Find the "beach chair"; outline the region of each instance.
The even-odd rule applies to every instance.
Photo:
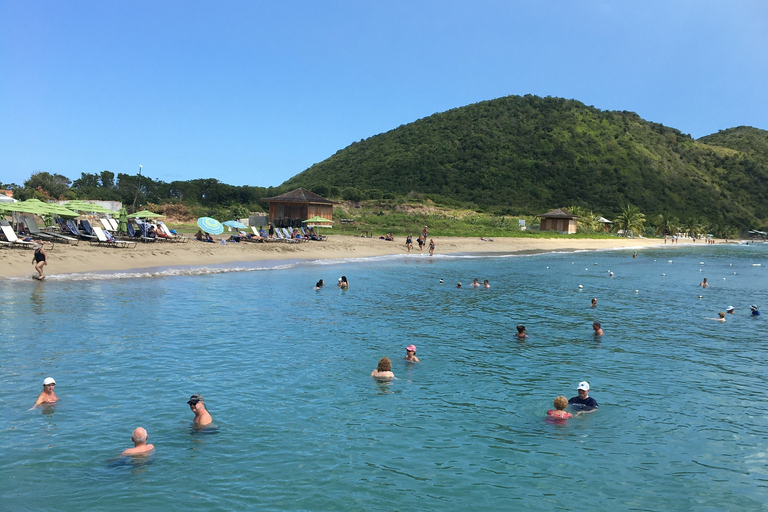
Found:
[[[34,244],[33,242],[27,242],[22,240],[18,238],[15,232],[7,220],[0,220],[0,229],[4,235],[7,241],[12,247],[21,248],[32,248]]]
[[[90,235],[80,230],[72,219],[66,222],[66,225],[69,229],[70,233],[79,238],[85,240],[91,241],[96,239],[95,235]]]
[[[293,240],[289,237],[284,237],[286,236],[282,233],[281,229],[276,227],[274,230],[275,237],[277,237],[277,240],[281,242],[291,243],[295,243],[299,241]]]
[[[268,237],[262,237],[258,230],[257,230],[255,226],[251,226],[251,229],[254,235],[258,237],[258,241],[265,243],[272,242],[276,241],[275,240]]]
[[[179,235],[173,234],[164,222],[158,220],[158,228],[162,230],[165,235],[167,240],[180,243],[187,243],[190,238]]]
[[[109,232],[113,231],[113,229],[112,225],[107,218],[101,218],[100,221],[105,232]]]
[[[113,227],[109,230],[115,233],[119,233],[119,224],[117,220],[113,218],[107,218],[106,221]]]
[[[136,242],[118,240],[113,237],[111,233],[105,232],[101,227],[97,226],[93,226],[93,231],[98,240],[97,241],[98,245],[102,245],[119,248],[136,247]],[[94,241],[90,243],[93,245]]]
[[[138,231],[136,230],[131,222],[128,222],[127,225],[128,234],[130,237],[142,242],[147,243],[151,242],[155,242],[156,238],[147,237],[143,236],[140,230]]]
[[[21,220],[27,227],[32,236],[41,239],[49,241],[54,244],[57,241],[63,243],[69,243],[75,245],[79,244],[79,239],[69,236],[41,231],[33,215],[21,215]]]

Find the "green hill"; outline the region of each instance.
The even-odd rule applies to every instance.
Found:
[[[684,219],[694,217],[723,221],[742,228],[768,224],[768,132],[751,128],[733,128],[696,141],[678,130],[644,120],[633,112],[603,111],[574,100],[526,95],[504,97],[438,113],[353,144],[288,180],[280,189],[301,186],[322,194],[338,189],[343,195],[370,198],[405,196],[429,198],[439,203],[472,206],[490,211],[514,214],[533,214],[568,205],[581,206],[610,217],[628,203],[638,206],[647,216],[666,212]]]

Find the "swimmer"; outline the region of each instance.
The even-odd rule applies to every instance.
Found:
[[[516,328],[517,332],[515,336],[519,339],[524,339],[528,338],[526,327],[523,325],[517,325]]]
[[[483,284],[486,289],[490,288],[490,285],[488,280],[486,280],[488,279],[484,280]]]
[[[44,379],[43,387],[43,391],[39,395],[34,405],[48,404],[57,402],[60,399],[55,395],[54,390],[56,383],[54,379],[50,377]]]
[[[637,257],[637,252],[633,252],[633,253],[632,257],[635,258]]]
[[[481,285],[476,277],[470,285],[472,287],[477,287],[481,286]]]
[[[137,427],[133,432],[131,439],[134,443],[134,448],[127,449],[121,453],[121,456],[125,456],[142,455],[154,450],[154,445],[150,444],[147,444],[148,435],[145,429],[141,427]]]
[[[596,298],[592,298],[591,301],[591,308],[593,308],[597,307],[598,299]]]
[[[462,283],[460,282],[457,283],[457,288],[462,288]]]
[[[324,284],[324,280],[322,279],[320,279],[316,284],[315,289],[318,290],[323,288]]]
[[[203,426],[210,424],[212,422],[212,418],[206,408],[203,396],[199,394],[193,394],[188,402],[191,410],[195,415],[193,422],[198,425]]]
[[[559,396],[554,399],[554,404],[555,410],[547,410],[547,416],[555,419],[559,419],[563,420],[574,417],[571,413],[564,411],[568,405],[568,400],[563,396]]]
[[[594,331],[594,336],[601,336],[605,333],[604,332],[601,327],[601,323],[597,321],[595,321],[592,326]]]
[[[343,289],[348,289],[349,285],[346,276],[341,276],[343,277],[339,278],[338,287],[342,288]]]
[[[708,282],[707,278],[704,278],[702,282],[700,283],[700,287],[705,288],[707,288],[709,286],[707,280]]]
[[[396,378],[394,374],[391,370],[391,362],[388,357],[383,357],[378,363],[377,368],[371,373],[371,377],[378,380],[391,380]]]
[[[615,274],[611,271],[608,272],[609,276],[609,277],[613,277],[614,275]]]
[[[409,362],[419,363],[419,359],[415,356],[416,350],[416,346],[412,344],[405,348],[406,352],[406,355],[404,359]]]
[[[578,396],[569,399],[568,404],[580,411],[575,414],[578,415],[584,413],[590,413],[596,411],[599,407],[595,399],[589,396],[590,387],[588,381],[583,381],[578,384],[577,390]]]
[[[750,306],[751,312],[751,316],[754,317],[760,316],[760,313],[758,309],[757,305],[752,305]]]
[[[726,309],[726,313],[729,314],[735,314],[735,308],[732,306],[728,306]]]

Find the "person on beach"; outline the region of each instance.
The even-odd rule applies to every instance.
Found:
[[[528,338],[526,327],[523,325],[517,325],[516,328],[517,332],[515,336],[516,336],[517,339],[525,340],[524,339]]]
[[[416,346],[412,344],[407,347],[406,348],[406,355],[404,359],[409,362],[419,363],[419,360],[415,355],[416,351]]]
[[[735,308],[732,306],[728,306],[726,309],[726,313],[729,314],[734,314],[735,312]]]
[[[321,279],[316,283],[315,289],[318,290],[322,289],[324,285],[324,281],[325,280]]]
[[[548,418],[560,420],[565,420],[573,417],[573,415],[565,410],[569,403],[567,399],[563,396],[559,396],[554,399],[553,404],[555,408],[554,410],[548,410],[547,413]]]
[[[594,336],[601,336],[605,333],[604,332],[601,327],[601,323],[597,321],[596,320],[593,324]]]
[[[274,238],[274,228],[270,221],[268,224],[268,236],[270,239]]]
[[[209,424],[212,422],[212,418],[206,408],[203,396],[199,394],[193,394],[188,402],[191,410],[195,415],[193,423],[200,426],[204,426]]]
[[[596,298],[592,298],[591,301],[591,308],[596,308],[598,303],[598,299]]]
[[[33,244],[34,253],[32,263],[39,275],[38,275],[37,279],[42,280],[45,278],[43,267],[47,265],[47,254],[44,249],[42,245],[46,242],[41,240]]]
[[[429,255],[432,257],[435,249],[435,243],[433,239],[430,239],[429,250]]]
[[[700,287],[705,288],[707,288],[709,286],[707,280],[708,282],[707,278],[704,278],[702,282],[700,283]]]
[[[489,282],[486,278],[483,283],[484,287],[485,288],[487,289],[491,287]]]
[[[125,449],[121,454],[121,456],[130,456],[147,454],[156,448],[151,444],[147,444],[148,434],[145,429],[141,427],[138,427],[133,431],[131,439],[134,444],[134,448]]]
[[[405,245],[408,252],[410,252],[413,247],[412,239],[412,235],[410,232],[407,237]]]
[[[348,289],[349,285],[346,276],[341,276],[339,279],[338,283],[338,287],[342,289]]]
[[[391,370],[391,362],[389,358],[383,357],[378,363],[377,368],[371,373],[371,377],[378,380],[391,380],[396,378],[394,374]]]
[[[578,396],[570,398],[568,402],[569,405],[578,410],[577,415],[584,413],[590,413],[595,411],[598,409],[598,405],[595,399],[589,396],[590,387],[588,381],[583,381],[578,384],[577,391]]]
[[[481,285],[478,280],[477,278],[474,278],[472,283],[469,285],[472,287],[480,287]]]
[[[56,383],[54,379],[49,377],[44,380],[43,387],[43,391],[39,395],[35,403],[35,405],[49,404],[57,402],[60,399],[55,395],[54,390]]]
[[[420,251],[423,251],[423,247],[425,243],[425,237],[424,239],[423,235],[420,235],[417,240],[419,247]]]
[[[258,231],[261,238],[269,238],[269,236],[267,232],[262,225],[259,229]]]
[[[751,316],[754,317],[760,316],[760,313],[758,309],[757,305],[753,305],[750,307],[751,311]]]
[[[428,227],[426,226],[425,225],[422,231],[422,235],[424,239],[424,241],[426,241],[428,237]]]

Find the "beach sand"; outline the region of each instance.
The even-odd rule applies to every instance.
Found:
[[[158,242],[145,244],[139,243],[133,248],[123,249],[90,245],[82,240],[78,246],[58,244],[48,252],[48,264],[43,271],[47,274],[62,274],[113,271],[159,267],[207,266],[227,263],[278,260],[303,260],[357,258],[386,255],[405,254],[404,238],[389,242],[375,238],[366,238],[338,235],[331,235],[325,242],[312,241],[292,244],[279,242],[269,243],[229,243],[225,245],[205,243],[194,240],[184,243]],[[482,241],[477,238],[451,237],[435,237],[436,249],[434,254],[473,253],[504,253],[591,250],[656,246],[674,248],[672,244],[663,245],[660,239],[580,239],[496,238],[492,241]],[[5,248],[0,250],[0,277],[18,277],[31,276],[36,273],[32,264],[33,250]],[[690,244],[691,240],[681,240],[679,246]],[[417,244],[412,253],[420,254]],[[428,258],[426,247],[421,253]]]

